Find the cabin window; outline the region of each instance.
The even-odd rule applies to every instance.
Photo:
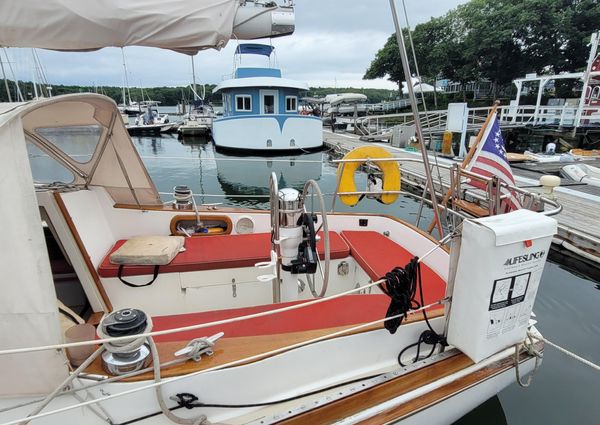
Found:
[[[78,126],[51,127],[43,128],[36,128],[35,131],[38,135],[47,140],[72,159],[79,163],[86,163],[91,160],[100,139],[103,130],[100,125],[82,125]]]
[[[62,164],[58,162],[41,149],[27,140],[26,145],[34,183],[40,183],[44,184],[51,183],[70,183],[74,181],[74,174]]]
[[[286,112],[297,112],[297,97],[295,96],[287,96],[286,99]]]
[[[252,100],[250,95],[236,95],[236,111],[251,111],[252,109]]]

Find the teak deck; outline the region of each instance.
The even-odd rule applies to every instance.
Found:
[[[173,377],[195,372],[223,365],[291,345],[307,341],[349,328],[354,326],[343,326],[334,328],[322,329],[273,335],[250,336],[245,337],[222,338],[215,344],[213,356],[203,356],[200,362],[190,360],[181,364],[162,369],[161,377]],[[189,341],[179,342],[161,342],[157,343],[161,363],[170,361],[175,359],[174,352],[186,346]],[[90,374],[101,375],[107,375],[102,367],[100,358],[95,360],[85,372]],[[151,371],[125,380],[129,382],[155,379]],[[422,314],[413,314],[408,316],[404,323],[409,323],[422,320]],[[443,316],[443,309],[438,309],[428,313],[429,318]],[[365,332],[382,328],[383,324],[363,329],[359,332]],[[352,335],[352,331],[344,335]]]

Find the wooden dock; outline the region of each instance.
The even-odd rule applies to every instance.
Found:
[[[580,185],[570,185],[555,189],[556,200],[562,205],[563,209],[559,215],[555,216],[559,224],[558,234],[554,241],[556,245],[561,245],[579,259],[597,266],[600,262],[600,188],[593,188]],[[409,152],[403,149],[393,147],[386,143],[361,141],[357,135],[341,132],[334,133],[325,129],[323,135],[325,146],[338,150],[342,155],[356,147],[372,144],[385,147],[396,156],[402,158],[421,158],[421,152]],[[405,162],[401,164],[403,185],[421,188],[425,186],[425,176],[423,164],[418,162]],[[542,192],[535,174],[515,167],[513,171],[517,185],[532,191]],[[434,166],[434,182],[439,193],[445,193],[450,181],[449,170],[439,167],[442,187],[440,185],[436,169]],[[439,163],[450,165],[456,161],[438,156]],[[435,164],[436,158],[430,152],[430,163]]]

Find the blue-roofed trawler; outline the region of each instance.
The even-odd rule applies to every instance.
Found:
[[[269,151],[276,152],[320,149],[322,145],[322,123],[319,117],[299,114],[298,109],[299,92],[309,90],[306,83],[282,78],[280,69],[273,67],[240,67],[242,55],[249,54],[268,56],[270,65],[274,47],[269,45],[247,43],[238,45],[235,55],[236,68],[232,78],[223,81],[214,89],[213,93],[221,92],[223,99],[223,117],[213,121],[213,138],[216,146],[221,149],[240,150]]]

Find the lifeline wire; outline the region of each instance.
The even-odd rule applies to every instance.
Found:
[[[288,306],[281,308],[248,315],[231,318],[212,322],[204,323],[160,331],[149,332],[133,336],[125,336],[106,338],[88,341],[84,341],[43,346],[19,348],[0,351],[0,355],[4,355],[58,349],[101,344],[106,342],[129,341],[142,337],[157,336],[188,331],[250,319],[267,316],[288,311],[306,307],[323,302],[335,299],[379,285],[384,280],[379,280],[329,297],[316,299],[305,303]]]
[[[28,421],[41,418],[97,403],[149,389],[168,383],[171,383],[221,369],[229,368],[278,354],[311,344],[351,333],[396,318],[393,316],[366,323],[301,342],[248,357],[185,375],[176,376],[167,381],[154,382],[154,383],[109,395],[96,399],[86,401],[86,402],[68,406],[51,411],[6,422],[0,425],[15,425],[24,421]],[[414,314],[435,306],[442,304],[448,300],[445,298],[415,310],[410,311],[409,314]],[[142,336],[137,334],[136,338]],[[113,339],[124,339],[121,337]],[[100,340],[95,341],[97,344]],[[380,281],[372,283],[380,283]],[[358,289],[364,289],[364,287]]]

